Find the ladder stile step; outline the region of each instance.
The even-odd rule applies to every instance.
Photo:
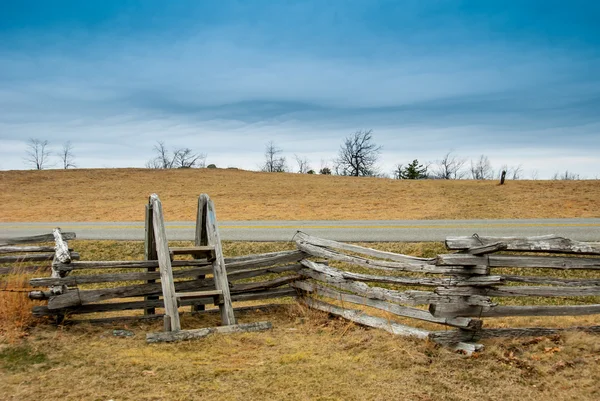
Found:
[[[178,298],[190,298],[205,297],[218,296],[223,294],[223,290],[208,290],[206,291],[197,291],[193,292],[177,293],[174,295]]]

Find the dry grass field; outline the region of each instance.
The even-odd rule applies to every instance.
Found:
[[[509,181],[502,187],[495,181],[457,181],[425,180],[421,181],[255,172],[226,169],[156,170],[140,169],[76,169],[72,170],[0,171],[0,203],[3,207],[0,216],[0,222],[37,221],[139,221],[143,219],[143,208],[149,194],[157,192],[163,201],[166,219],[172,221],[193,220],[197,195],[207,192],[215,202],[220,221],[247,220],[312,220],[466,219],[600,217],[600,186],[598,181]]]
[[[360,400],[383,399],[438,400],[508,400],[517,399],[540,400],[596,400],[600,398],[600,341],[597,335],[573,333],[556,336],[510,340],[485,340],[486,350],[472,357],[466,357],[429,342],[398,337],[379,330],[369,329],[302,307],[290,299],[282,300],[285,306],[275,311],[260,311],[237,314],[239,322],[272,321],[274,328],[267,332],[212,336],[202,340],[171,344],[146,345],[144,333],[161,330],[161,322],[102,325],[85,324],[57,327],[33,320],[26,312],[33,305],[24,299],[25,294],[0,292],[0,310],[13,311],[0,316],[0,400],[60,399],[71,400],[237,400]],[[141,259],[144,245],[138,241],[78,241],[69,242],[86,260]],[[511,318],[486,319],[486,327],[598,325],[597,316],[575,317]],[[294,243],[256,243],[224,242],[224,250],[228,257],[294,248]],[[441,243],[383,243],[368,245],[379,249],[421,256],[431,256],[444,250]],[[194,328],[218,325],[219,321],[215,315],[183,316],[183,328]],[[26,288],[27,275],[0,276],[0,280],[15,288]],[[134,333],[133,337],[115,337],[113,329],[127,329]]]

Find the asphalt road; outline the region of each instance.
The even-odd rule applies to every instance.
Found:
[[[290,241],[298,230],[320,237],[342,241],[442,241],[448,236],[457,236],[477,234],[483,236],[529,236],[554,234],[581,241],[600,241],[600,218],[593,219],[538,219],[516,220],[451,220],[355,221],[263,221],[219,222],[222,240],[255,241]],[[55,227],[60,227],[64,231],[75,231],[78,239],[144,240],[144,222],[70,222],[50,223],[38,222],[36,223],[0,223],[0,238],[34,235],[48,233]],[[195,222],[166,222],[168,239],[177,240],[193,240]]]

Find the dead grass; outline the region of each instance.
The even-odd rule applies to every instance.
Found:
[[[365,329],[340,319],[331,319],[325,314],[292,306],[278,313],[250,313],[239,316],[241,321],[271,320],[275,326],[270,332],[215,336],[198,341],[170,344],[146,345],[145,332],[160,330],[160,324],[135,324],[127,326],[78,326],[61,328],[41,327],[34,330],[25,345],[4,346],[0,351],[0,392],[6,400],[50,399],[141,400],[212,400],[216,399],[333,400],[409,399],[414,400],[495,400],[518,399],[593,400],[599,397],[600,362],[598,337],[585,334],[573,334],[538,339],[489,341],[487,350],[474,358],[467,358],[427,342],[396,337],[382,331]],[[189,318],[196,327],[213,325],[217,322],[211,317]],[[112,335],[113,328],[127,328],[136,334],[130,338],[119,338]]]
[[[504,186],[497,185],[496,181],[452,181],[432,180],[416,181],[277,173],[278,174],[218,169],[168,170],[128,169],[78,169],[72,170],[16,171],[0,171],[0,202],[3,206],[0,222],[38,221],[143,221],[143,208],[149,194],[157,192],[163,201],[167,221],[193,220],[198,195],[202,192],[209,194],[216,204],[219,220],[351,220],[550,218],[600,217],[600,186],[597,181],[510,181]]]
[[[36,303],[29,300],[28,294],[33,288],[29,286],[29,278],[40,276],[33,273],[26,273],[18,270],[13,273],[6,275],[0,276],[0,342],[14,342],[27,335],[27,330],[34,324],[35,320],[31,314],[31,309]]]
[[[248,312],[237,316],[240,322],[271,320],[274,327],[272,331],[208,337],[202,340],[172,344],[146,345],[145,333],[162,330],[160,322],[111,325],[35,326],[27,332],[28,336],[15,340],[0,339],[0,398],[8,400],[51,399],[134,400],[212,400],[216,399],[337,400],[401,399],[422,400],[506,400],[514,399],[595,400],[600,397],[600,342],[596,334],[570,333],[558,336],[511,340],[486,340],[484,353],[468,358],[428,342],[394,336],[383,331],[367,329],[291,302],[276,312]],[[80,252],[83,259],[140,259],[143,253],[142,243],[130,241],[71,241],[70,245]],[[597,316],[575,317],[509,318],[486,319],[486,327],[525,327],[537,326],[560,327],[597,324]],[[368,246],[419,256],[432,256],[443,251],[443,245],[438,243],[381,243]],[[291,243],[252,243],[224,242],[226,256],[283,250],[293,248]],[[218,315],[184,316],[181,324],[187,328],[219,325]],[[134,337],[114,337],[113,329],[126,329],[134,332]],[[15,285],[23,285],[24,277],[15,276]],[[391,320],[408,321],[384,315]]]

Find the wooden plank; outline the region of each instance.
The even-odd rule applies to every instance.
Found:
[[[497,255],[491,255],[479,256],[457,253],[459,254],[452,254],[438,255],[437,260],[438,266],[453,265],[466,265],[489,264],[490,267],[510,267],[533,268],[546,268],[566,270],[578,269],[593,270],[600,270],[600,258],[566,257],[544,256]]]
[[[72,262],[66,265],[58,264],[57,268],[62,271],[82,270],[91,269],[89,270],[100,269],[131,269],[154,268],[159,267],[159,262],[155,260],[153,261],[88,261]],[[210,266],[210,263],[204,260],[189,260],[185,261],[171,261],[171,267],[195,267]],[[72,256],[76,253],[73,251]]]
[[[170,253],[173,255],[194,255],[198,259],[203,256],[211,260],[214,258],[214,251],[215,251],[213,246],[193,246],[189,247],[170,247]]]
[[[71,262],[71,254],[70,254],[67,242],[63,239],[60,228],[56,228],[53,230],[53,234],[55,241],[55,254],[56,262],[63,264],[67,264]]]
[[[304,242],[316,246],[343,250],[379,258],[400,262],[405,262],[418,265],[425,264],[430,264],[434,262],[434,258],[422,258],[406,255],[383,251],[373,249],[356,245],[315,237],[299,231],[296,234],[297,241]]]
[[[273,327],[270,322],[256,322],[252,323],[248,323],[197,329],[189,330],[182,330],[175,332],[146,333],[146,340],[148,343],[171,342],[196,339],[204,338],[211,334],[228,334],[244,332],[255,332],[269,330]]]
[[[499,305],[491,307],[473,306],[467,306],[463,304],[444,304],[440,305],[430,305],[429,311],[436,317],[504,317],[515,316],[576,316],[600,314],[600,304],[576,305],[541,305],[519,306],[509,306]]]
[[[61,278],[34,278],[30,280],[31,287],[38,287],[56,285],[63,285],[74,286],[84,284],[116,282],[133,281],[146,281],[154,284],[156,279],[160,279],[160,272],[136,272],[132,273],[115,273],[97,274],[73,275]],[[211,273],[212,269],[209,267],[203,267],[184,270],[179,270],[173,271],[173,277],[177,278],[196,277],[200,274]]]
[[[198,199],[196,219],[195,234],[194,242],[195,246],[208,246],[207,219],[207,198],[199,195]],[[198,312],[205,309],[205,305],[201,304],[195,304],[191,307],[192,312]],[[212,264],[216,256],[213,246],[213,251],[207,258]],[[199,275],[197,279],[204,279],[205,275]]]
[[[148,295],[157,295],[162,293],[162,287],[161,283],[151,283],[90,290],[83,290],[75,289],[49,299],[48,305],[51,310],[55,310],[72,307],[80,305],[84,305],[115,298],[119,298],[136,297]],[[261,291],[282,286],[301,278],[301,276],[293,275],[295,276],[287,276],[267,281],[236,284],[231,287],[230,293],[241,293],[246,292]],[[175,291],[179,292],[195,290],[214,289],[214,281],[211,279],[194,280],[174,282]]]
[[[432,262],[423,263],[401,262],[393,262],[367,259],[355,256],[351,256],[334,251],[318,247],[298,240],[297,244],[299,249],[313,256],[325,258],[353,264],[368,268],[389,271],[403,271],[423,273],[444,274],[488,274],[490,269],[485,266],[475,266],[471,267],[459,266],[437,266]]]
[[[415,337],[425,339],[429,337],[430,332],[426,330],[415,328],[397,323],[383,318],[371,316],[360,310],[344,308],[337,306],[309,297],[301,298],[301,302],[314,309],[317,309],[346,319],[365,326],[381,329],[396,335]]]
[[[569,253],[587,255],[600,255],[600,243],[596,242],[581,242],[572,240],[554,235],[544,235],[546,236],[528,237],[491,237],[479,236],[447,237],[445,243],[447,248],[453,250],[467,250],[474,247],[500,242],[507,244],[506,250],[511,251],[543,252],[548,253]]]
[[[0,264],[7,263],[35,262],[36,261],[50,261],[54,259],[55,253],[34,253],[32,254],[18,255],[0,256]],[[74,260],[78,260],[80,257],[79,253],[75,252],[71,252],[71,258]]]
[[[170,326],[172,331],[177,331],[181,329],[174,283],[172,271],[172,267],[168,247],[168,243],[164,221],[162,205],[160,200],[156,194],[150,195],[150,202],[152,203],[154,236],[156,243],[157,254],[160,268],[161,282],[165,313],[170,320]],[[148,286],[154,285],[152,284],[145,284]]]
[[[207,290],[205,291],[184,292],[182,293],[175,293],[176,298],[187,298],[212,297],[222,295],[223,292],[220,290]]]
[[[292,264],[294,265],[280,266],[259,269],[239,270],[228,274],[228,278],[229,282],[243,279],[256,277],[268,274],[273,274],[287,272],[297,272],[304,267],[300,264]]]
[[[484,329],[479,332],[479,337],[483,339],[487,338],[510,337],[532,337],[545,336],[559,334],[566,332],[571,332],[578,331],[597,334],[600,333],[600,326],[573,326],[575,327],[557,328],[543,328],[539,327],[527,328],[508,328],[488,329]]]
[[[317,284],[304,281],[299,281],[291,284],[292,287],[315,294],[335,299],[339,301],[349,302],[368,306],[389,312],[399,316],[407,317],[430,322],[435,323],[472,330],[481,328],[482,322],[476,319],[454,318],[444,318],[434,317],[429,311],[425,310],[402,306],[400,305],[356,295],[345,293]]]
[[[155,238],[154,236],[153,213],[153,208],[150,202],[145,205],[145,224],[144,247],[144,260],[157,260],[158,258]],[[155,315],[156,313],[155,308],[149,308],[144,311],[144,315]],[[156,265],[151,267],[147,267],[147,272],[153,275],[156,271]],[[152,300],[158,300],[158,295],[145,296],[145,301]],[[153,283],[160,277],[160,273],[157,273],[159,277],[148,278],[146,282],[149,283]]]
[[[48,252],[52,253],[56,250],[51,246],[0,246],[0,253],[20,253],[43,252]]]
[[[242,269],[247,269],[265,267],[297,262],[305,258],[307,254],[299,250],[292,250],[290,251],[285,251],[263,254],[229,258],[225,258],[226,269],[228,273],[234,271]]]
[[[308,260],[304,260],[300,263],[308,268],[300,270],[299,274],[322,282],[334,285],[339,288],[348,291],[373,299],[377,299],[401,304],[416,305],[443,303],[456,303],[458,297],[454,296],[444,296],[428,291],[396,291],[378,287],[372,287],[362,282],[345,279],[341,274],[331,270],[328,266],[320,265]],[[461,298],[462,301],[470,305],[481,305],[490,306],[495,305],[488,296],[474,295]]]
[[[23,237],[5,238],[0,239],[0,246],[9,245],[27,244],[36,243],[41,243],[54,242],[54,236],[51,232],[50,234],[44,234],[40,235]],[[76,234],[73,232],[65,232],[61,233],[64,240],[72,240],[76,239]]]
[[[567,279],[551,277],[537,276],[504,275],[499,275],[503,281],[510,282],[535,283],[540,284],[563,286],[600,286],[600,279]]]
[[[373,275],[349,272],[318,263],[313,264],[308,264],[307,267],[312,268],[317,271],[333,276],[340,277],[350,280],[365,282],[382,283],[386,283],[402,285],[431,286],[435,287],[442,286],[485,286],[496,285],[502,283],[502,279],[498,276],[478,276],[465,278],[461,277],[457,278],[440,278],[418,277],[408,277],[386,276]]]
[[[221,241],[218,228],[215,208],[213,203],[206,194],[202,194],[200,198],[205,198],[201,201],[206,203],[207,212],[206,221],[208,244],[215,247],[215,259],[213,262],[213,272],[215,285],[216,289],[223,291],[223,303],[219,305],[223,325],[234,325],[236,322],[233,310],[227,277],[227,273],[221,245]]]
[[[547,286],[502,286],[500,287],[489,287],[485,288],[473,287],[453,287],[455,288],[443,287],[437,288],[433,291],[440,295],[467,296],[474,295],[482,295],[494,297],[526,297],[530,296],[545,297],[559,297],[566,296],[570,297],[585,296],[596,296],[600,295],[600,286],[584,287],[569,287]]]
[[[504,242],[496,242],[486,245],[482,245],[469,248],[466,252],[472,255],[483,255],[493,253],[504,250],[506,250],[507,246]]]
[[[163,307],[163,300],[152,300],[150,301],[138,301],[118,302],[96,303],[69,308],[62,310],[67,314],[72,315],[76,314],[97,313],[115,311],[134,310],[145,309],[151,307]],[[249,301],[271,299],[296,296],[296,290],[288,287],[282,287],[247,293],[232,294],[232,302],[244,302]],[[32,313],[36,316],[43,316],[54,315],[58,311],[49,309],[47,305],[33,306]],[[215,303],[212,297],[190,300],[182,298],[180,302],[181,306],[187,306],[199,303],[206,305]]]

